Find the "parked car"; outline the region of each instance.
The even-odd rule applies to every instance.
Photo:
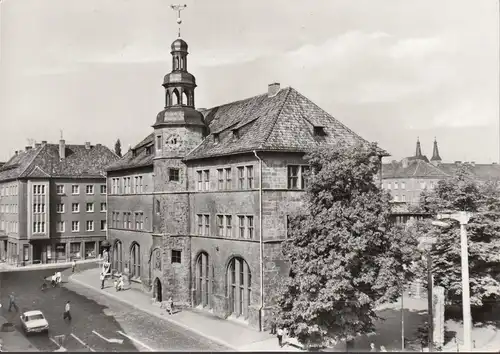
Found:
[[[23,329],[26,334],[33,333],[39,333],[44,332],[48,334],[49,329],[49,325],[46,319],[41,311],[37,310],[29,311],[23,313],[20,317],[21,325]]]

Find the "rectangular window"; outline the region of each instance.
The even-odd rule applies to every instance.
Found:
[[[218,190],[223,190],[224,188],[224,169],[217,169],[218,179]]]
[[[86,230],[89,231],[94,231],[94,221],[92,220],[87,220],[86,223]]]
[[[124,212],[123,215],[123,228],[126,229],[128,225],[127,218],[127,213]]]
[[[135,215],[135,226],[136,230],[142,230],[143,228],[143,213],[141,212],[136,212]]]
[[[64,194],[64,185],[56,185],[56,192],[59,196],[60,195]]]
[[[79,193],[79,186],[77,185],[72,185],[72,194],[74,195],[78,195]]]
[[[101,231],[105,231],[107,227],[106,226],[106,220],[101,220],[100,225],[100,227]]]
[[[387,189],[390,190],[391,190],[392,186],[392,184],[393,183],[389,182],[387,184]]]
[[[56,207],[56,212],[59,213],[64,213],[64,205],[62,202],[61,204],[57,204]]]
[[[204,219],[205,223],[204,222],[205,230],[205,235],[209,236],[210,234],[210,219],[209,215],[204,215]]]
[[[308,166],[301,166],[301,189],[306,189],[308,182],[308,177],[305,175],[310,171],[310,167]]]
[[[78,232],[79,230],[79,221],[72,221],[72,232]]]
[[[232,172],[231,168],[225,168],[225,180],[226,184],[225,188],[228,190],[231,190],[232,188]]]
[[[169,181],[173,181],[177,182],[180,181],[180,176],[179,169],[177,168],[170,168],[169,171]]]
[[[103,194],[107,194],[107,187],[104,183],[103,185],[100,185],[100,193]]]
[[[79,212],[79,203],[72,203],[72,212],[77,213]]]
[[[204,177],[204,190],[207,190],[207,192],[210,188],[210,178],[209,180],[210,175],[209,174],[209,170],[205,170],[203,171]]]
[[[299,179],[299,175],[298,177],[299,171],[299,166],[295,165],[292,165],[288,166],[288,189],[299,189],[299,183],[298,185]]]
[[[197,171],[197,190],[201,191],[202,189],[202,171]]]
[[[246,170],[247,186],[248,189],[252,189],[254,186],[254,182],[253,184],[254,179],[253,172],[253,166],[246,166]]]
[[[394,183],[394,189],[397,190],[398,188],[398,183],[396,180]]]
[[[401,189],[405,189],[406,185],[405,187],[405,182],[401,182]]]
[[[243,189],[244,187],[244,167],[239,167],[237,168],[238,174],[238,189]]]
[[[425,189],[426,187],[426,182],[424,181],[425,182],[421,182],[421,189]]]
[[[80,258],[81,254],[81,243],[79,242],[72,243],[74,242],[70,243],[70,258]]]
[[[94,186],[92,185],[87,185],[86,188],[86,194],[94,194]]]
[[[401,198],[402,196],[402,202],[406,202],[406,195],[402,195]]]
[[[86,211],[89,212],[94,212],[94,203],[86,203]]]
[[[198,235],[202,235],[204,230],[203,219],[203,215],[201,214],[197,214],[197,226],[198,224],[197,233]]]
[[[100,203],[100,211],[102,212],[106,212],[107,210],[107,204],[105,203]]]
[[[232,236],[232,217],[231,215],[227,215],[225,216],[226,226],[226,235],[224,236],[231,238]]]
[[[239,224],[239,237],[241,238],[245,238],[245,217],[240,215],[238,216]]]
[[[23,260],[25,261],[29,261],[29,245],[24,245],[23,248]]]
[[[182,252],[179,250],[172,250],[171,255],[171,263],[181,263],[181,258]]]
[[[218,232],[218,236],[224,236],[224,216],[222,215],[217,215],[217,222]]]
[[[65,232],[65,222],[63,221],[58,221],[57,224],[57,232],[61,233],[64,232]]]
[[[254,238],[254,217],[252,216],[248,216],[246,217],[247,225],[247,238],[252,239]]]

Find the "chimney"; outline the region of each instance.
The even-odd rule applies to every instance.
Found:
[[[16,149],[15,154],[16,155],[18,155],[18,151]]]
[[[462,162],[460,161],[455,161],[455,165],[461,165]]]
[[[90,142],[85,142],[85,148],[86,150],[90,150]]]
[[[35,143],[35,148],[39,148],[41,145],[41,143]]]
[[[28,151],[32,149],[32,146],[25,146],[25,151]]]
[[[59,153],[60,159],[64,159],[65,157],[65,151],[66,147],[65,144],[65,140],[61,139],[59,142]]]
[[[41,142],[42,146],[45,146],[47,143],[47,141],[43,141]]]
[[[280,90],[280,83],[272,83],[268,85],[268,97],[274,97]]]

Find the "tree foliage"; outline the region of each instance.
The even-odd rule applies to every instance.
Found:
[[[378,304],[396,299],[401,291],[401,281],[410,274],[402,268],[404,264],[410,264],[417,244],[416,238],[402,227],[392,225],[389,218],[390,208],[388,193],[384,192],[374,180],[374,175],[379,171],[380,163],[377,147],[373,145],[337,146],[331,149],[313,150],[306,157],[311,167],[302,209],[290,218],[289,237],[283,244],[283,252],[291,267],[291,277],[287,279],[279,298],[280,313],[278,323],[287,328],[305,345],[315,347],[326,346],[339,339],[353,339],[358,333],[371,333],[376,317],[375,308]]]
[[[478,183],[470,173],[468,166],[462,166],[454,177],[439,182],[435,190],[427,192],[421,196],[420,203],[421,209],[434,215],[441,212],[458,211],[471,211],[472,216],[467,226],[471,305],[475,310],[479,310],[490,304],[500,300],[500,193],[495,181],[483,183]],[[459,306],[462,304],[461,249],[460,236],[460,226],[458,222],[451,220],[446,220],[450,227],[446,228],[433,226],[428,222],[420,225],[420,236],[433,236],[436,241],[433,245],[431,252],[433,263],[433,272],[435,284],[446,288],[448,304]]]
[[[117,139],[116,143],[115,141],[114,151],[115,149],[115,154],[120,157],[122,157],[121,144],[121,143],[120,139]]]

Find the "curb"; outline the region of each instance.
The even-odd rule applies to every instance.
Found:
[[[171,318],[165,317],[153,311],[146,309],[142,308],[135,304],[116,295],[100,290],[88,285],[82,281],[73,278],[73,274],[67,278],[69,282],[73,282],[99,293],[103,294],[107,296],[130,306],[131,306],[140,311],[145,312],[156,317],[172,323],[178,326],[191,332],[201,336],[216,343],[224,346],[228,348],[232,351],[240,351],[239,349],[220,339],[207,335],[202,332],[192,328]]]

